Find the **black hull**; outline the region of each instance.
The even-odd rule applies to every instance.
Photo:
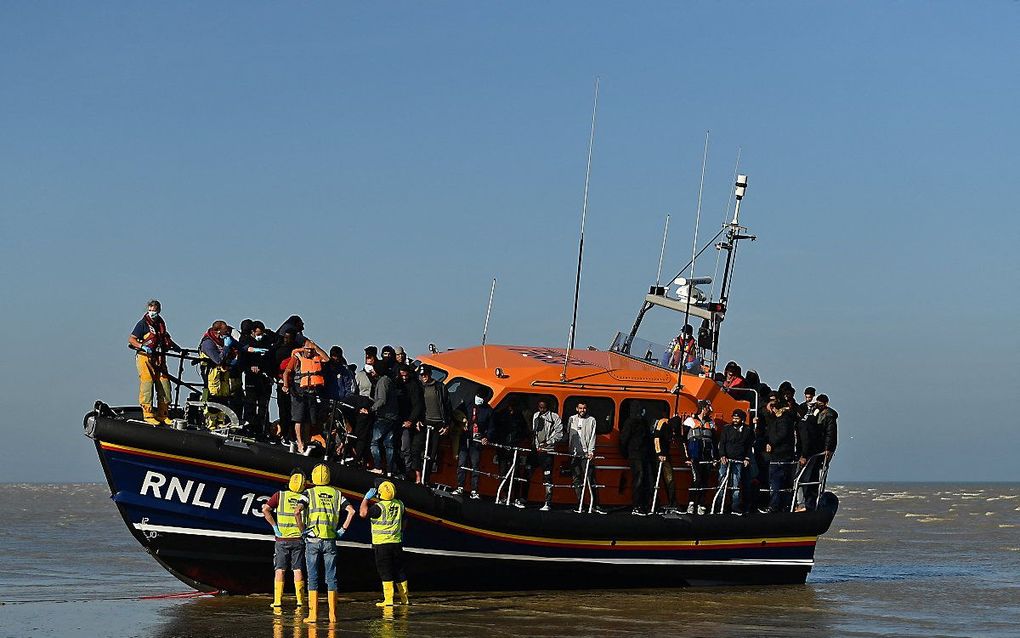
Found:
[[[818,510],[809,513],[754,516],[631,516],[623,513],[603,516],[557,511],[519,510],[461,498],[408,483],[397,481],[398,493],[410,512],[405,538],[407,571],[415,590],[502,590],[803,584],[812,566],[816,538],[830,526],[838,506],[836,497],[826,493]],[[210,434],[151,427],[122,418],[94,417],[88,429],[96,444],[112,494],[130,531],[158,562],[185,583],[200,590],[239,593],[267,592],[271,584],[272,544],[267,525],[257,515],[258,499],[282,487],[284,478],[295,465],[309,470],[319,461],[294,455],[276,446],[232,442]],[[338,570],[343,589],[351,591],[377,590],[378,582],[366,524],[358,520],[341,544]],[[361,470],[331,464],[334,482],[349,498],[358,499],[379,477]]]

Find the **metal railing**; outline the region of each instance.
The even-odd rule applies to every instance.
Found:
[[[827,473],[829,462],[829,455],[824,451],[810,456],[798,472],[795,478],[792,489],[793,497],[791,500],[790,511],[795,511],[799,491],[811,486],[818,486],[818,492],[816,496],[816,507],[817,505],[817,499],[821,497],[824,492],[827,477]],[[821,466],[819,469],[819,479],[816,481],[801,481],[808,469],[813,467],[813,462],[820,458]],[[806,489],[804,495],[804,502],[806,506]]]

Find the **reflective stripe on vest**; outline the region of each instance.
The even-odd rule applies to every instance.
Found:
[[[401,501],[395,499],[388,501],[380,501],[376,504],[380,507],[381,513],[379,517],[371,520],[372,543],[376,545],[390,543],[402,543],[402,528],[404,507]]]
[[[276,512],[277,525],[281,532],[280,538],[301,538],[302,534],[302,529],[298,526],[295,514],[297,505],[301,502],[301,494],[288,490],[279,491],[279,503]]]
[[[336,532],[340,519],[342,496],[336,488],[329,486],[315,486],[307,491],[309,502],[306,519],[308,527],[312,529],[314,536],[320,539],[334,539],[338,536]]]
[[[298,349],[293,351],[292,355],[296,360],[294,375],[298,381],[299,388],[316,388],[324,386],[325,379],[322,373],[322,362],[317,352],[310,357],[305,355],[303,349]]]

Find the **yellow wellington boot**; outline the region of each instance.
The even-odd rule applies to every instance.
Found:
[[[331,624],[336,623],[336,615],[337,595],[337,591],[329,591],[327,595],[329,614],[329,621]]]
[[[391,581],[384,581],[382,584],[383,588],[384,600],[376,603],[377,606],[382,607],[392,607],[394,604],[393,598],[394,590],[394,583]]]
[[[142,405],[142,411],[143,419],[146,423],[154,425],[159,425],[161,424],[151,406],[152,405]]]
[[[304,604],[306,589],[305,581],[295,581],[295,594],[297,601],[297,606],[300,607],[304,606]]]
[[[404,582],[397,583],[395,587],[400,599],[401,604],[405,605],[409,604],[408,594],[407,581],[402,581]]]
[[[312,590],[308,592],[308,615],[304,620],[305,623],[313,623],[317,622],[317,614],[318,594],[318,590]]]
[[[270,607],[277,608],[281,608],[282,604],[282,598],[284,587],[284,583],[281,581],[274,581],[274,600]]]

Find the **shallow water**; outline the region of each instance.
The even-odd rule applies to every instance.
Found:
[[[806,586],[754,588],[483,594],[450,593],[415,596],[411,582],[414,606],[387,615],[375,607],[373,595],[342,596],[338,628],[303,626],[291,607],[274,616],[266,596],[163,598],[189,589],[161,569],[130,536],[103,485],[0,485],[0,507],[8,522],[0,531],[0,635],[214,637],[327,638],[338,634],[381,636],[520,636],[524,637],[685,635],[708,636],[758,635],[775,636],[1020,636],[1020,485],[856,484],[832,487],[841,499],[841,508],[829,533],[819,541],[815,567]]]

